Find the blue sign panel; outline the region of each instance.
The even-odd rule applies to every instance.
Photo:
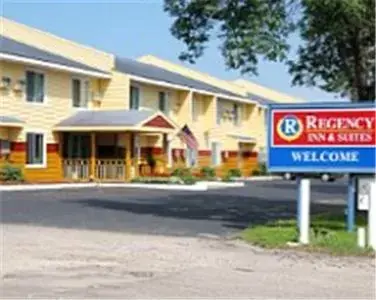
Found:
[[[376,165],[376,129],[375,107],[371,104],[321,105],[309,104],[280,104],[270,106],[268,130],[268,170],[272,172],[319,173],[324,172],[337,173],[375,173]]]

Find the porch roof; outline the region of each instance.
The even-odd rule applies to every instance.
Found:
[[[24,123],[25,122],[15,117],[11,116],[6,116],[0,115],[0,126],[13,127],[22,127]]]
[[[63,120],[55,126],[55,130],[62,131],[91,131],[95,130],[100,131],[114,131],[118,130],[133,131],[152,131],[156,132],[173,131],[178,127],[168,118],[162,113],[151,110],[99,110],[95,111],[91,110],[92,111],[80,111],[74,114],[74,115]]]

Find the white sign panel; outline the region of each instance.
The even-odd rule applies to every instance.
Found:
[[[370,196],[371,198],[370,191],[371,182],[375,179],[371,178],[359,178],[358,181],[358,197],[357,201],[358,206],[358,210],[366,211],[369,210]]]

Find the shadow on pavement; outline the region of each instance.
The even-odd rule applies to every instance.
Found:
[[[2,202],[1,222],[11,224],[26,224],[62,228],[67,228],[144,233],[178,235],[196,235],[203,232],[223,235],[252,225],[262,224],[281,218],[290,218],[296,216],[296,202],[287,196],[272,200],[264,197],[240,194],[234,190],[219,191],[207,193],[179,193],[130,191],[126,193],[122,192],[105,192],[101,190],[93,190],[87,193],[82,192],[38,194],[26,196],[16,199],[9,198]],[[311,204],[311,210],[313,214],[328,212],[343,212],[343,206],[339,205],[317,204]],[[49,195],[57,198],[54,199],[48,198]]]

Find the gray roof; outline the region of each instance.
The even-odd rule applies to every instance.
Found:
[[[115,66],[116,70],[128,74],[145,78],[153,80],[163,81],[172,84],[187,86],[187,87],[214,93],[223,94],[227,96],[233,97],[244,98],[244,100],[249,100],[249,99],[228,91],[205,83],[201,81],[196,80],[189,78],[177,73],[173,72],[148,64],[125,58],[118,58],[117,56]]]
[[[13,123],[15,124],[24,123],[23,121],[17,118],[10,116],[4,116],[0,115],[0,124],[3,123]]]
[[[271,104],[276,103],[276,101],[269,99],[266,98],[255,94],[249,93],[247,93],[249,98],[257,102],[261,105],[266,106]]]
[[[151,110],[100,110],[96,111],[80,111],[56,125],[57,127],[84,126],[132,126],[136,125],[152,116],[155,112]]]
[[[0,35],[0,52],[7,54],[9,54],[42,61],[75,68],[81,69],[86,71],[90,71],[102,73],[105,75],[109,75],[106,72],[66,58],[62,56],[54,54],[20,42],[14,40]]]

